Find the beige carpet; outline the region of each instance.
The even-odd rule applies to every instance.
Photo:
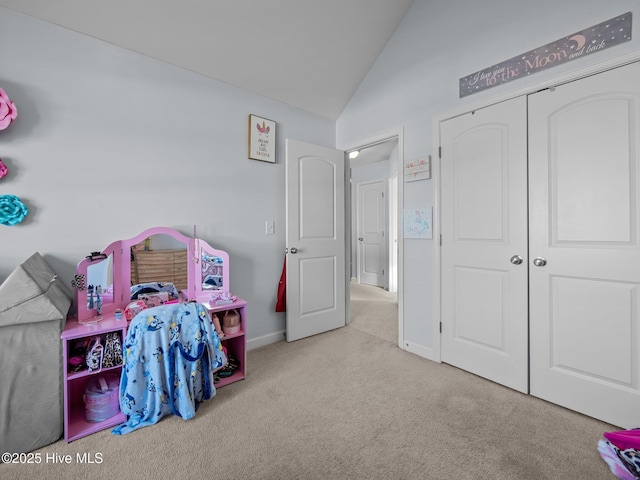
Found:
[[[375,336],[381,339],[389,341],[395,345],[398,345],[398,317],[397,294],[388,292],[382,288],[358,283],[352,279],[350,286],[350,326],[364,332]]]
[[[61,441],[38,450],[40,464],[0,465],[1,479],[216,479],[313,480],[317,479],[528,480],[615,480],[597,453],[597,441],[611,426],[492,383],[446,365],[437,364],[398,349],[394,344],[351,327],[347,327],[291,343],[282,342],[249,352],[247,379],[217,390],[217,396],[201,405],[195,418],[188,421],[168,416],[155,425],[118,437],[106,430],[68,444]],[[99,464],[79,464],[77,455],[88,454],[102,458]],[[68,454],[72,464],[54,463]]]

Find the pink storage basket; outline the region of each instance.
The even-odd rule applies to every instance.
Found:
[[[87,381],[85,388],[84,403],[85,401],[85,417],[87,422],[96,423],[106,420],[112,417],[120,411],[119,398],[119,376],[110,373],[110,375],[94,376]]]
[[[237,333],[241,330],[241,326],[240,315],[237,310],[233,309],[224,312],[222,319],[222,328],[225,335],[231,335]]]

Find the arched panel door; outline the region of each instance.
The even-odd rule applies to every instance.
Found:
[[[296,340],[344,326],[346,322],[345,254],[346,250],[345,223],[345,172],[344,152],[291,140],[286,140],[286,214],[287,268],[286,272],[287,314],[286,341]]]
[[[640,426],[640,313],[640,63],[635,63],[531,95],[529,99],[530,250],[531,394],[624,428]]]

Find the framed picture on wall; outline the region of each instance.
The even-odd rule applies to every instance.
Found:
[[[248,155],[249,159],[258,160],[276,164],[276,123],[277,122],[251,114],[249,116],[249,142]]]

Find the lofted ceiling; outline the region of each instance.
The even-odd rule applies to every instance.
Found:
[[[0,5],[69,29],[195,72],[333,120],[338,117],[407,12],[413,0],[109,0],[0,0]]]

